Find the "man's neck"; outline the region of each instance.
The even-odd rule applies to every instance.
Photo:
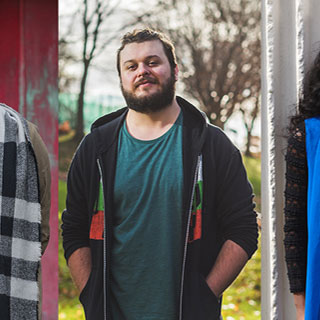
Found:
[[[178,117],[180,112],[180,108],[174,97],[173,102],[167,107],[159,112],[155,112],[147,114],[141,113],[131,109],[129,109],[126,119],[126,125],[129,133],[135,138],[141,140],[152,140],[157,138],[161,136],[169,130],[175,122]]]

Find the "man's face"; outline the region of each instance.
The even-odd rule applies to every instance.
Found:
[[[175,93],[175,83],[178,71],[177,66],[173,71],[170,65],[167,57],[164,51],[162,43],[158,40],[139,43],[133,43],[126,45],[120,54],[120,76],[122,92],[129,108],[142,113],[150,113],[162,110],[169,106],[173,101]]]

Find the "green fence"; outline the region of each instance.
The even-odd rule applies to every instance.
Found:
[[[84,105],[84,127],[86,133],[90,131],[90,126],[96,119],[105,114],[113,112],[124,106],[125,104],[122,98],[117,96],[105,95],[107,96],[86,97]],[[77,100],[78,96],[75,94],[59,93],[59,124],[60,124],[66,121],[69,121],[71,128],[75,128],[76,122]]]

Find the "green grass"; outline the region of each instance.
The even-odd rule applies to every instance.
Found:
[[[228,288],[224,294],[222,312],[224,320],[256,320],[261,319],[260,283],[261,275],[261,255],[260,244],[257,251],[240,274],[234,283]],[[85,320],[81,304],[78,299],[78,293],[70,278],[69,271],[64,258],[62,246],[61,231],[59,231],[59,319],[78,320]],[[252,184],[256,195],[257,209],[260,210],[260,159],[250,158],[244,158],[244,163],[247,169],[248,177]],[[61,213],[65,207],[66,191],[66,182],[59,180],[59,219],[61,219]],[[72,159],[66,142],[62,151],[67,155],[68,159]],[[65,162],[61,162],[63,170],[68,166]]]
[[[259,237],[258,249],[251,259],[247,264],[235,281],[224,293],[223,298],[223,303],[222,312],[224,320],[256,320],[261,319],[261,252],[260,239]],[[261,172],[260,159],[244,157],[243,160],[247,171],[248,177],[252,185],[255,194],[256,210],[261,211]]]
[[[257,211],[261,212],[261,159],[257,158],[243,157],[243,161],[247,171],[248,178],[252,185],[255,196],[255,201],[257,206],[256,209]]]
[[[69,270],[66,263],[63,252],[61,233],[61,231],[59,228],[59,319],[76,320],[85,320],[83,309],[78,299],[79,292],[74,285],[70,276]],[[65,207],[66,193],[67,193],[66,182],[59,180],[59,223],[61,226],[61,214]]]
[[[78,145],[78,143],[77,142],[73,140],[74,134],[73,130],[72,132],[67,135],[59,136],[59,161],[58,159],[59,165],[59,171],[60,175],[61,173],[65,174],[68,170],[71,161],[74,153]]]
[[[261,279],[261,255],[260,240],[258,249],[236,280],[225,292],[223,296],[223,301],[222,312],[224,320],[256,320],[261,319],[261,285],[260,287]]]

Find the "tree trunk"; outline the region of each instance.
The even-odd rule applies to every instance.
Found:
[[[225,122],[222,122],[220,117],[217,118],[213,121],[211,122],[216,126],[217,126],[223,130],[224,130],[224,128]]]
[[[252,157],[252,154],[250,150],[251,145],[252,135],[251,130],[248,130],[247,135],[247,141],[246,145],[245,156],[250,157]]]
[[[89,65],[90,63],[89,61],[85,61],[84,65],[84,69],[82,77],[80,86],[80,90],[77,103],[77,121],[76,130],[75,134],[74,139],[76,142],[80,142],[84,136],[84,99],[86,82],[88,74]]]

